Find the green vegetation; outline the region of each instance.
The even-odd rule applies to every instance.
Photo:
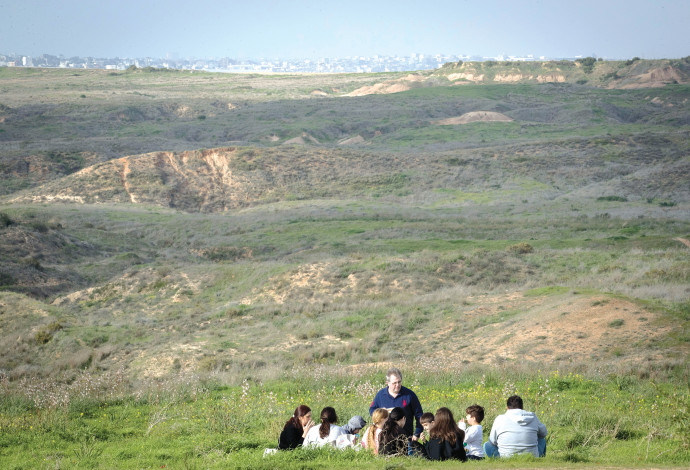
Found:
[[[220,385],[216,379],[180,376],[167,381],[142,383],[137,394],[129,394],[119,373],[98,377],[81,374],[70,385],[25,381],[15,386],[3,381],[0,402],[0,461],[6,469],[49,466],[76,468],[108,467],[117,461],[117,468],[199,468],[353,468],[380,468],[383,464],[425,469],[430,464],[417,458],[400,457],[385,461],[366,452],[303,449],[264,456],[265,448],[275,448],[282,426],[298,404],[305,403],[318,412],[323,406],[334,406],[342,424],[355,414],[367,416],[369,400],[382,385],[382,372],[355,377],[345,368],[297,368],[287,371],[281,380],[263,383],[246,381],[231,387]],[[405,383],[416,391],[425,410],[448,406],[459,416],[470,403],[485,406],[484,437],[486,441],[494,418],[504,411],[505,397],[516,392],[523,397],[527,408],[536,412],[549,429],[546,458],[517,457],[507,461],[489,461],[465,464],[475,467],[508,468],[519,466],[590,468],[593,464],[610,467],[683,466],[689,462],[687,408],[690,403],[687,387],[675,382],[642,382],[631,376],[585,376],[575,373],[504,372],[467,369],[440,372],[441,364],[422,362],[415,365],[415,373],[405,374]],[[450,469],[452,463],[433,465]]]

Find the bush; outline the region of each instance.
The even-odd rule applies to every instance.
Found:
[[[518,254],[525,254],[532,253],[534,250],[533,246],[528,243],[524,242],[520,242],[522,243],[515,244],[508,247],[508,251]]]
[[[626,197],[618,196],[602,196],[597,198],[597,201],[607,201],[622,202],[626,202],[628,201]]]
[[[6,273],[0,272],[0,287],[7,286],[11,286],[15,284],[16,283],[16,279],[12,276]]]
[[[0,212],[0,227],[4,228],[15,224],[15,221],[9,217],[6,213]]]
[[[43,222],[38,221],[30,223],[30,227],[37,231],[41,233],[47,233],[49,229],[48,225]]]
[[[587,57],[585,58],[581,58],[576,60],[575,62],[581,64],[583,71],[587,74],[591,73],[597,61],[596,58],[592,57]]]
[[[55,321],[40,329],[35,335],[35,340],[37,344],[45,344],[49,342],[53,337],[55,333],[63,328],[63,325],[59,321]]]
[[[38,259],[32,256],[22,259],[21,262],[25,265],[35,269],[39,271],[43,271],[43,267]]]

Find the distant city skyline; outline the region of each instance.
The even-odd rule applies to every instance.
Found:
[[[690,19],[690,0],[587,0],[571,1],[525,0],[429,0],[425,2],[353,0],[340,2],[324,0],[255,1],[199,0],[193,3],[174,0],[103,0],[96,2],[85,0],[0,0],[0,53],[36,56],[43,54],[90,57],[248,58],[283,59],[315,59],[330,57],[434,55],[438,54],[488,57],[505,56],[567,57],[594,56],[610,59],[641,58],[675,58],[690,55],[686,30]]]

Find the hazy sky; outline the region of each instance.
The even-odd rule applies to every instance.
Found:
[[[265,0],[0,0],[0,53],[41,54],[105,57],[159,57],[306,58],[385,55],[433,54],[437,53],[487,56],[532,54],[536,56],[567,57],[595,55],[606,58],[643,58],[682,57],[690,55],[690,0],[399,0],[395,1]]]

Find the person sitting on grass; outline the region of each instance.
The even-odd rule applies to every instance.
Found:
[[[430,439],[425,447],[427,457],[431,460],[445,460],[454,459],[466,461],[467,457],[464,448],[464,432],[458,427],[451,411],[445,407],[437,409],[434,419],[434,423],[430,430]]]
[[[547,430],[544,424],[540,422],[535,413],[523,410],[523,402],[520,396],[514,395],[507,399],[507,412],[496,417],[493,423],[488,440],[483,446],[486,457],[506,457],[522,453],[530,453],[536,457],[543,457],[546,452],[546,440]]]
[[[404,429],[406,419],[404,410],[399,407],[394,407],[390,412],[388,418],[383,426],[379,439],[379,449],[378,454],[388,456],[401,456],[408,455],[408,436]]]
[[[428,412],[424,412],[420,418],[420,422],[424,430],[420,436],[418,441],[420,445],[424,445],[429,441],[430,433],[429,435],[430,430],[433,425],[434,421],[434,415]]]
[[[482,445],[483,439],[483,429],[480,423],[484,420],[484,408],[478,405],[472,405],[466,409],[466,424],[469,426],[465,429],[465,420],[461,419],[458,424],[460,428],[465,430],[465,436],[466,451],[468,459],[473,460],[480,460],[485,457]]]
[[[337,448],[342,449],[350,447],[357,450],[361,449],[361,444],[359,441],[359,435],[362,429],[366,424],[366,422],[362,416],[356,415],[351,418],[346,425],[342,427],[344,433],[337,438],[336,445]]]
[[[321,447],[328,444],[334,446],[338,436],[344,434],[343,428],[335,424],[338,420],[334,407],[326,407],[321,411],[320,418],[321,424],[312,427],[307,433],[304,440],[304,446],[317,447]]]
[[[302,445],[307,432],[315,425],[311,418],[311,409],[305,405],[299,405],[295,410],[294,414],[286,423],[279,437],[279,441],[278,448],[282,450],[292,450]]]
[[[361,442],[363,447],[371,450],[376,455],[378,455],[380,434],[384,424],[389,416],[388,410],[384,408],[377,408],[372,415],[372,424],[365,432]]]

